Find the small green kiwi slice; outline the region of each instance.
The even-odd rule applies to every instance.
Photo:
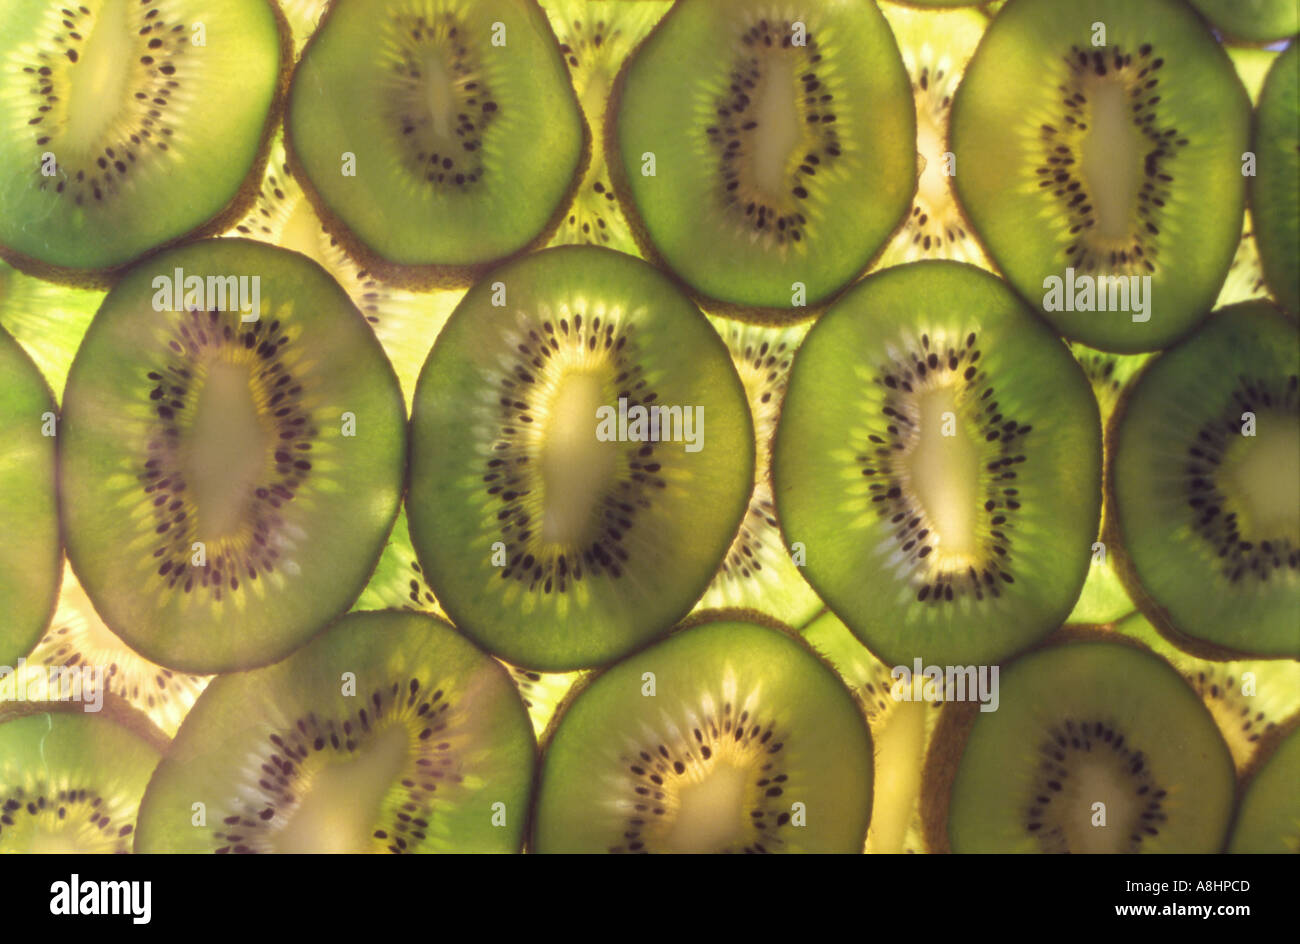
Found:
[[[403,0],[355,0],[331,5],[303,53],[290,92],[285,126],[291,166],[326,225],[354,256],[383,277],[418,287],[469,285],[486,266],[541,243],[558,222],[589,153],[588,131],[547,18],[534,0],[454,0],[432,6]]]
[[[1223,309],[1187,340],[1151,362],[1116,412],[1107,436],[1114,464],[1109,484],[1116,535],[1106,546],[1119,553],[1120,571],[1135,601],[1157,627],[1183,645],[1265,656],[1300,656],[1300,457],[1300,342],[1296,326],[1268,302],[1254,301]]]
[[[27,275],[0,260],[0,327],[10,333],[27,352],[40,370],[56,397],[60,399],[68,370],[85,331],[106,293],[49,282]]]
[[[804,576],[827,604],[887,665],[910,665],[916,655],[936,664],[990,663],[1021,650],[1062,623],[1083,586],[1099,522],[1102,460],[1099,415],[1084,375],[1063,344],[995,277],[968,264],[926,260],[886,269],[864,279],[841,297],[811,329],[794,362],[774,447],[773,476],[777,509],[788,547],[805,546]]]
[[[8,5],[0,48],[0,238],[0,251],[18,266],[43,277],[96,284],[147,251],[196,230],[217,232],[240,214],[252,195],[245,182],[258,176],[290,65],[287,33],[282,34],[278,8],[265,0],[231,0],[215,7],[200,0],[170,0],[164,3],[94,0],[73,4],[35,1]]]
[[[807,7],[794,3],[756,5],[746,0],[685,0],[678,2],[628,62],[618,79],[607,125],[607,147],[615,185],[644,251],[662,260],[697,293],[718,305],[768,309],[785,316],[801,305],[817,306],[861,272],[905,215],[915,187],[915,121],[907,75],[889,27],[874,3],[833,3]]]
[[[605,663],[669,629],[703,593],[741,522],[754,481],[754,435],[744,391],[725,346],[699,311],[668,278],[641,260],[606,249],[585,246],[546,249],[498,269],[470,290],[438,336],[417,385],[411,423],[411,465],[406,505],[412,542],[432,590],[458,628],[512,664],[539,670],[567,670]]]
[[[861,852],[872,802],[872,742],[862,711],[835,672],[786,631],[723,618],[693,626],[602,671],[564,708],[545,748],[534,819],[532,848],[537,852],[696,852]]]
[[[105,623],[143,657],[171,669],[205,674],[267,663],[294,649],[350,604],[366,583],[399,506],[405,451],[404,413],[397,379],[365,322],[335,281],[306,257],[247,240],[218,238],[166,252],[131,270],[104,300],[72,365],[65,393],[60,476],[70,562]]]
[[[926,840],[935,851],[990,853],[1070,852],[1083,853],[1214,853],[1222,847],[1232,813],[1236,780],[1231,755],[1204,704],[1165,661],[1132,643],[1081,639],[1039,649],[1004,667],[1000,674],[998,710],[984,713],[971,704],[947,704],[927,760]]]
[[[1300,28],[1300,10],[1294,0],[1190,0],[1193,6],[1198,10],[1216,27],[1232,39],[1250,42],[1272,42],[1294,36]]]
[[[920,810],[923,771],[927,747],[938,720],[942,701],[917,701],[893,696],[903,694],[890,668],[873,656],[832,612],[825,611],[799,631],[806,642],[834,667],[865,708],[874,747],[872,816],[863,851],[870,854],[917,853],[924,851]]]
[[[1260,258],[1266,280],[1279,303],[1293,313],[1300,313],[1300,234],[1297,207],[1300,202],[1300,52],[1293,42],[1275,61],[1265,82],[1257,110],[1254,147],[1258,163],[1256,176],[1251,181],[1251,203]]]
[[[4,539],[0,544],[0,665],[12,666],[16,658],[26,653],[43,633],[55,606],[62,553],[56,493],[56,450],[57,416],[54,398],[36,366],[9,333],[0,328],[0,521],[4,522]]]
[[[187,718],[151,783],[142,805],[136,848],[140,852],[393,852],[515,852],[521,848],[534,771],[537,745],[527,714],[505,670],[444,623],[425,615],[389,611],[350,614],[285,661],[252,671],[222,676],[210,685]],[[195,803],[205,804],[205,823],[194,825]]]
[[[990,256],[1009,281],[1060,333],[1099,349],[1131,353],[1162,348],[1188,332],[1211,309],[1239,242],[1245,198],[1242,158],[1249,138],[1249,100],[1229,60],[1200,19],[1180,0],[1100,0],[1081,6],[1048,0],[1016,0],[993,19],[957,93],[953,107],[951,149],[957,156],[956,189]]]
[[[130,853],[139,806],[147,784],[159,760],[157,745],[102,714],[63,710],[12,717],[0,712],[0,853]]]
[[[1300,725],[1294,724],[1286,731],[1279,731],[1280,737],[1270,751],[1261,757],[1261,762],[1252,773],[1242,797],[1227,850],[1231,854],[1253,853],[1257,854],[1300,853],[1300,793],[1295,788],[1300,779]]]
[[[1250,769],[1262,746],[1269,744],[1277,732],[1300,713],[1300,662],[1286,659],[1219,662],[1204,660],[1183,651],[1164,639],[1142,614],[1135,613],[1114,624],[1114,632],[1142,642],[1173,665],[1203,700],[1219,727],[1240,774]]]
[[[744,519],[712,583],[697,603],[694,611],[731,608],[756,610],[795,627],[804,624],[823,608],[823,604],[801,575],[792,554],[783,545],[771,490],[770,459],[781,403],[795,353],[811,323],[782,326],[761,326],[713,316],[709,319],[728,347],[748,397],[756,438],[755,482]]]

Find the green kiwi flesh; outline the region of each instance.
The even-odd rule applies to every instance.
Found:
[[[208,686],[183,725],[145,795],[136,842],[137,852],[393,852],[514,852],[520,850],[535,766],[536,741],[526,712],[505,670],[442,622],[424,615],[391,611],[350,614],[282,663],[221,677]],[[194,824],[194,804],[205,804],[205,823]]]
[[[1300,796],[1295,787],[1300,780],[1300,726],[1293,725],[1291,729],[1257,770],[1245,789],[1227,850],[1231,854],[1271,854],[1300,852]]]
[[[49,282],[25,274],[0,260],[0,326],[15,338],[39,368],[56,397],[60,399],[68,370],[85,331],[106,293]]]
[[[404,414],[397,379],[361,315],[325,271],[301,255],[245,240],[220,238],[169,251],[130,271],[105,299],[73,363],[65,392],[60,475],[70,563],[103,621],[132,648],[158,665],[197,674],[264,664],[288,653],[348,607],[366,583],[399,507],[405,452]],[[217,288],[238,287],[239,302]],[[171,291],[182,274],[184,291]]]
[[[1267,302],[1255,301],[1232,306],[1214,315],[1196,334],[1151,363],[1118,410],[1108,435],[1114,465],[1110,488],[1118,538],[1110,547],[1122,549],[1120,572],[1136,603],[1161,631],[1232,653],[1300,657],[1300,447],[1300,344],[1296,326]]]
[[[0,853],[130,853],[141,799],[160,756],[152,744],[129,729],[101,715],[76,710],[28,714],[0,722]]]
[[[1250,42],[1272,42],[1294,36],[1300,28],[1300,10],[1292,0],[1189,0],[1213,25],[1233,39]]]
[[[0,544],[0,650],[0,665],[13,666],[16,658],[25,654],[42,634],[55,605],[62,552],[56,494],[56,437],[58,422],[54,398],[35,364],[9,333],[0,328],[0,518],[4,523],[4,539]]]
[[[1179,0],[1101,0],[1085,5],[1063,5],[1052,0],[1017,0],[994,18],[957,92],[952,115],[952,151],[958,155],[957,193],[990,256],[1012,285],[1062,334],[1096,348],[1127,353],[1160,349],[1188,332],[1211,309],[1239,242],[1245,198],[1242,162],[1249,136],[1249,100],[1229,60],[1205,25]]]
[[[242,185],[256,170],[278,108],[281,74],[289,69],[287,37],[282,37],[275,6],[262,0],[234,0],[217,6],[192,0],[156,4],[113,0],[87,0],[79,4],[32,2],[8,5],[0,52],[0,224],[0,251],[22,268],[43,276],[93,283],[151,249],[234,214],[248,196]]]
[[[698,294],[723,305],[775,310],[788,316],[792,309],[819,304],[860,273],[904,217],[915,188],[915,122],[908,79],[891,32],[875,4],[834,3],[809,8],[786,2],[756,7],[747,0],[684,0],[673,7],[625,66],[615,90],[607,144],[616,187],[643,250],[661,259]],[[853,213],[835,212],[851,204]]]
[[[824,602],[887,665],[911,665],[916,655],[936,664],[988,663],[1012,655],[1058,627],[1074,604],[1085,579],[1099,522],[1102,456],[1098,410],[1083,373],[1065,348],[999,280],[972,265],[931,260],[888,268],[868,277],[842,296],[813,327],[799,351],[790,378],[774,449],[773,478],[778,516],[789,547],[805,547],[804,575]]]
[[[1295,42],[1275,60],[1266,80],[1258,105],[1254,146],[1258,163],[1256,176],[1252,179],[1251,201],[1257,245],[1265,278],[1279,304],[1293,313],[1300,313],[1300,226],[1296,209],[1300,201],[1300,55]]]
[[[870,733],[855,699],[831,669],[786,632],[745,622],[717,621],[693,626],[600,672],[563,711],[545,750],[534,817],[533,847],[538,853],[573,852],[861,852],[871,808],[872,749]]]
[[[411,423],[411,465],[406,505],[412,543],[431,589],[458,628],[512,664],[548,672],[605,663],[669,629],[703,593],[739,526],[754,480],[754,435],[744,391],[725,346],[693,303],[656,269],[634,257],[595,247],[549,248],[499,269],[468,292],[436,340],[417,385]],[[680,412],[650,414],[650,405]]]
[[[465,286],[487,265],[535,245],[556,224],[588,154],[588,133],[549,23],[534,0],[464,0],[434,7],[393,0],[359,0],[331,5],[300,59],[289,96],[286,130],[292,167],[326,224],[353,255],[398,280],[420,285]]]
[[[964,745],[943,744],[943,750],[960,751],[948,805],[945,836],[955,853],[1101,852],[1212,853],[1220,850],[1228,828],[1234,800],[1235,777],[1231,756],[1206,708],[1171,667],[1153,654],[1126,643],[1078,641],[1038,650],[1005,667],[1001,677],[999,710],[975,715]]]

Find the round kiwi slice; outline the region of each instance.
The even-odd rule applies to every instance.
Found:
[[[426,8],[398,0],[358,0],[331,5],[301,57],[289,96],[286,126],[291,165],[330,231],[371,270],[389,279],[423,287],[468,285],[489,264],[543,242],[559,220],[589,152],[588,132],[549,23],[535,0],[459,0]]]
[[[1188,332],[1211,308],[1239,242],[1245,198],[1242,158],[1249,136],[1249,101],[1230,61],[1200,19],[1180,0],[1102,0],[1082,6],[1048,0],[1018,0],[997,14],[968,68],[953,105],[951,148],[960,164],[955,179],[958,194],[987,250],[1012,285],[1061,333],[1099,349],[1123,352],[1159,350]]]
[[[9,332],[27,352],[40,370],[56,397],[60,399],[68,370],[85,331],[106,293],[49,282],[27,275],[0,260],[0,327]]]
[[[536,744],[527,714],[505,670],[442,622],[424,615],[388,611],[350,614],[283,663],[218,678],[200,697],[154,777],[143,802],[136,846],[138,852],[511,852],[520,850],[534,773]],[[203,823],[195,824],[194,804],[203,803]]]
[[[469,291],[437,339],[416,388],[411,425],[411,464],[407,506],[412,542],[432,589],[458,628],[513,664],[540,670],[565,670],[605,663],[668,629],[702,594],[740,524],[753,483],[754,433],[741,384],[724,345],[697,308],[653,267],[632,257],[596,247],[560,247],[533,254],[496,271]]]
[[[65,393],[60,475],[70,562],[104,622],[142,656],[168,668],[205,674],[269,662],[294,649],[350,604],[366,582],[399,506],[405,451],[404,415],[397,380],[360,314],[323,270],[303,256],[245,240],[219,238],[164,253],[130,271],[106,298],[72,364]]]
[[[78,710],[28,714],[0,722],[0,852],[41,853],[130,853],[140,802],[160,756],[155,745],[123,726],[103,716]]]
[[[255,178],[278,111],[278,99],[290,65],[287,32],[282,33],[277,6],[264,0],[231,0],[216,7],[201,0],[175,0],[165,3],[94,0],[68,5],[44,0],[9,5],[0,49],[0,251],[16,265],[39,276],[97,284],[144,252],[201,228],[214,233],[238,216],[252,194],[243,182]]]
[[[1294,36],[1300,28],[1300,10],[1294,0],[1190,0],[1193,6],[1198,10],[1216,27],[1232,39],[1253,42],[1272,42]]]
[[[1300,852],[1300,793],[1295,788],[1300,779],[1300,724],[1293,724],[1277,741],[1252,773],[1241,801],[1227,850],[1231,854],[1249,853],[1270,854]]]
[[[813,326],[794,363],[774,448],[774,492],[787,547],[799,541],[806,549],[805,577],[826,603],[878,657],[890,665],[910,665],[916,655],[936,664],[991,663],[1022,649],[1056,627],[1070,611],[1084,582],[1098,525],[1101,488],[1101,436],[1097,409],[1084,375],[1067,350],[998,279],[968,264],[932,260],[884,269],[854,286]]]
[[[56,496],[56,448],[57,418],[54,398],[36,366],[9,333],[0,328],[0,521],[4,522],[5,537],[0,546],[0,665],[11,665],[37,641],[49,621],[57,594],[62,550]]]
[[[618,78],[607,129],[607,147],[615,185],[643,249],[662,261],[698,293],[722,305],[778,310],[781,314],[822,302],[862,271],[904,216],[915,187],[915,122],[907,75],[889,27],[874,3],[757,6],[747,0],[685,0],[678,2],[629,61]]]
[[[1018,659],[1001,672],[998,710],[981,713],[973,704],[947,704],[927,760],[925,811],[928,844],[935,851],[990,853],[1067,852],[1211,853],[1219,851],[1228,828],[1234,799],[1235,777],[1231,756],[1206,708],[1169,665],[1145,649],[1129,643],[1081,640],[1043,648]]]
[[[745,622],[721,620],[691,627],[601,672],[564,708],[545,750],[534,818],[533,847],[536,852],[861,852],[871,810],[872,747],[870,733],[857,703],[833,670],[785,631]]]
[[[1300,224],[1298,209],[1300,202],[1300,52],[1293,42],[1277,59],[1270,70],[1260,97],[1257,113],[1254,146],[1258,161],[1257,174],[1252,180],[1251,203],[1260,258],[1266,280],[1279,303],[1293,313],[1300,312]]]
[[[1117,410],[1107,437],[1113,458],[1110,505],[1114,509],[1115,539],[1106,545],[1119,555],[1120,572],[1134,599],[1156,626],[1183,645],[1256,655],[1300,657],[1300,500],[1300,342],[1296,326],[1267,302],[1254,301],[1227,308],[1210,319],[1195,335],[1151,363]]]

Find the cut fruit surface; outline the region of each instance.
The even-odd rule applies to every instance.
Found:
[[[0,261],[0,325],[14,337],[36,364],[58,401],[61,397],[67,373],[87,326],[104,298],[106,292],[83,289],[47,282],[25,274]]]
[[[587,685],[563,713],[544,754],[532,843],[537,852],[860,852],[866,831],[871,805],[872,739],[858,705],[835,673],[798,642],[781,631],[740,622],[720,621],[693,626],[605,670]]]
[[[1300,55],[1294,42],[1274,63],[1269,72],[1258,105],[1254,146],[1258,162],[1257,174],[1252,180],[1251,201],[1260,260],[1267,283],[1280,304],[1293,313],[1300,313],[1300,216],[1296,209],[1300,204]]]
[[[1275,854],[1300,852],[1300,796],[1295,787],[1300,778],[1300,728],[1294,726],[1259,767],[1246,787],[1227,850],[1231,853]]]
[[[1300,10],[1292,0],[1189,0],[1212,24],[1234,39],[1251,42],[1271,42],[1294,36],[1300,28]]]

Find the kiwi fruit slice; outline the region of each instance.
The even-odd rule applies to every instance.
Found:
[[[809,9],[757,7],[748,0],[684,0],[675,5],[627,63],[617,81],[606,133],[613,182],[644,252],[666,264],[717,312],[749,307],[749,318],[787,317],[801,306],[816,307],[861,272],[905,216],[915,187],[915,121],[908,78],[891,31],[874,3],[822,5]]]
[[[1205,706],[1166,662],[1136,644],[1083,638],[1037,650],[1002,668],[998,710],[982,713],[973,703],[946,704],[927,759],[924,811],[927,843],[933,851],[992,853],[1066,852],[1087,853],[1213,853],[1221,849],[1233,811],[1235,777],[1231,755]]]
[[[834,614],[826,610],[799,631],[806,642],[834,667],[865,709],[874,747],[872,816],[863,851],[867,853],[919,853],[924,851],[920,803],[926,747],[938,721],[942,701],[916,701],[893,697],[896,691],[901,694],[890,668],[872,655]]]
[[[951,148],[960,163],[955,178],[958,195],[988,252],[1010,283],[1062,334],[1099,349],[1128,353],[1160,349],[1190,331],[1212,307],[1237,248],[1246,198],[1241,159],[1249,138],[1249,100],[1228,58],[1200,19],[1181,0],[1103,0],[1083,6],[1044,0],[1016,0],[993,19],[958,89],[952,115]]]
[[[858,704],[835,673],[787,631],[726,618],[694,625],[600,672],[563,710],[545,748],[534,815],[533,849],[540,853],[569,852],[861,852],[872,806],[872,739]]]
[[[1115,632],[1141,642],[1163,657],[1180,672],[1203,701],[1218,725],[1240,773],[1248,771],[1259,753],[1291,719],[1300,716],[1300,662],[1285,659],[1218,662],[1200,659],[1177,648],[1164,639],[1142,614],[1135,613],[1113,625]]]
[[[79,5],[32,1],[7,9],[4,37],[0,42],[0,148],[0,252],[15,265],[41,277],[105,286],[113,273],[151,249],[196,231],[217,232],[238,216],[252,195],[245,181],[257,179],[290,65],[287,32],[282,32],[277,5],[261,0],[232,0],[216,8],[199,0],[136,4],[125,0],[87,0]]]
[[[1267,302],[1253,301],[1223,309],[1188,340],[1151,362],[1116,411],[1108,435],[1113,463],[1109,503],[1114,512],[1114,537],[1106,545],[1115,554],[1129,593],[1155,625],[1188,651],[1219,658],[1234,654],[1300,657],[1300,500],[1300,342],[1296,326]]]
[[[873,264],[874,269],[927,258],[952,259],[991,268],[964,215],[953,192],[952,175],[956,170],[955,155],[949,158],[948,129],[952,102],[967,65],[987,26],[987,20],[975,9],[919,10],[888,3],[880,6],[896,38],[911,83],[917,122],[917,190],[905,222]]]
[[[1260,257],[1265,277],[1278,303],[1293,313],[1300,312],[1300,224],[1297,211],[1300,199],[1300,58],[1294,42],[1274,63],[1265,82],[1257,110],[1254,147],[1258,163],[1256,176],[1252,180],[1251,202]]]
[[[587,124],[591,128],[595,151],[567,213],[551,240],[550,245],[597,245],[632,254],[639,254],[633,234],[619,206],[604,155],[604,121],[609,98],[619,70],[637,45],[672,6],[671,0],[641,0],[637,3],[615,0],[541,0],[554,30]]]
[[[1292,0],[1190,0],[1193,6],[1198,10],[1217,28],[1232,39],[1250,42],[1272,42],[1294,36],[1300,29],[1300,10]]]
[[[756,457],[753,492],[740,527],[714,579],[696,605],[695,611],[732,608],[757,610],[791,626],[803,625],[824,606],[800,574],[798,565],[783,544],[770,484],[770,455],[784,392],[795,353],[811,323],[782,326],[761,326],[714,316],[709,319],[728,347],[748,397],[755,433]]]
[[[773,474],[776,505],[788,548],[800,541],[806,547],[805,577],[821,597],[877,657],[889,665],[910,665],[916,655],[936,664],[991,663],[1019,651],[1060,625],[1077,598],[1086,575],[1099,521],[1102,459],[1099,417],[1085,376],[1064,345],[996,278],[970,265],[946,261],[923,261],[882,270],[852,287],[812,327],[794,363],[774,447]]]
[[[1227,852],[1234,854],[1248,853],[1271,854],[1300,852],[1300,797],[1295,788],[1300,779],[1300,724],[1292,724],[1288,730],[1280,732],[1273,749],[1261,757],[1261,762],[1253,772],[1242,797]]]
[[[62,554],[55,481],[57,417],[54,398],[34,363],[9,333],[0,328],[0,518],[4,523],[5,538],[0,547],[0,665],[13,665],[16,658],[26,653],[41,635],[53,611],[57,594]]]
[[[65,393],[60,475],[69,559],[94,607],[114,633],[147,659],[170,669],[203,674],[264,664],[290,652],[351,604],[366,583],[399,507],[405,456],[404,414],[397,380],[359,312],[325,271],[303,256],[247,240],[219,238],[171,250],[130,271],[106,297],[72,365]]]
[[[739,526],[754,482],[754,433],[742,386],[725,346],[699,311],[668,278],[643,261],[599,247],[549,248],[503,267],[469,291],[436,340],[417,385],[411,423],[411,463],[406,504],[412,542],[427,581],[456,626],[494,654],[525,668],[555,672],[602,664],[668,630],[703,593]]]
[[[526,712],[504,669],[442,622],[425,615],[390,611],[350,614],[285,661],[264,668],[218,677],[199,699],[151,781],[142,805],[136,851],[151,852],[515,852],[521,848],[535,765],[536,743]],[[194,826],[193,804],[204,803],[205,824]]]
[[[68,370],[85,331],[106,293],[49,282],[27,275],[0,260],[0,326],[14,337],[32,359],[56,396],[60,400]]]
[[[65,566],[56,612],[48,630],[26,658],[27,666],[48,676],[49,667],[96,666],[102,671],[105,690],[143,715],[169,738],[174,735],[187,713],[210,680],[210,676],[197,676],[171,670],[149,662],[130,649],[104,625],[69,566]]]
[[[290,91],[285,125],[291,168],[326,225],[351,254],[379,276],[414,287],[466,287],[491,264],[543,242],[560,219],[589,153],[588,132],[549,23],[535,0],[460,0],[430,8],[395,0],[358,0],[331,5],[302,55]]]
[[[13,716],[0,714],[0,852],[78,854],[131,852],[141,798],[160,757],[157,745],[104,715],[62,710]]]

